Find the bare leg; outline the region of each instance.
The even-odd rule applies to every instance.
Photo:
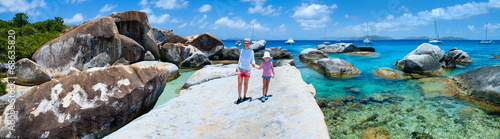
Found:
[[[266,85],[266,79],[263,78],[263,84],[262,91],[263,97],[265,97]]]
[[[246,94],[248,89],[248,82],[249,78],[242,77],[244,78],[244,98],[246,98]]]
[[[265,96],[267,96],[268,91],[270,82],[270,79],[267,79],[266,84]]]
[[[241,99],[241,93],[242,85],[243,77],[238,77],[238,99]]]

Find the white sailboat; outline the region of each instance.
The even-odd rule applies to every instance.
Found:
[[[294,38],[290,38],[284,43],[287,44],[294,44],[296,42],[292,39]]]
[[[367,44],[372,44],[372,41],[370,41],[370,37],[368,28],[368,24],[367,23],[366,29],[367,35],[367,39],[364,39],[362,43]]]
[[[325,26],[324,33],[323,44],[330,44],[330,42],[326,41],[326,24]]]
[[[439,34],[438,36],[437,31],[436,18],[435,20],[435,38],[431,38],[429,41],[429,43],[434,44],[442,44],[442,41],[437,40],[439,39]]]
[[[488,41],[487,40],[487,35],[488,27],[487,29],[488,25],[486,25],[486,31],[485,40],[482,40],[477,43],[482,44],[491,44],[494,42],[492,40]]]

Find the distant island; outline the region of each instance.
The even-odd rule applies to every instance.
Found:
[[[228,40],[245,40],[242,38],[227,38],[229,39],[225,39]]]
[[[402,39],[405,40],[426,40],[430,39],[430,38],[426,36],[423,36],[419,37],[409,37]],[[442,40],[469,40],[465,38],[457,37],[447,36],[449,37],[444,37],[438,39]]]
[[[394,38],[388,36],[384,36],[370,35],[369,38],[371,40],[394,40]],[[368,38],[368,36],[364,36],[362,37],[352,39],[354,40],[363,40]]]

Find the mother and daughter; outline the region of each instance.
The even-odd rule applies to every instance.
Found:
[[[265,61],[262,62],[260,66],[256,66],[255,63],[254,54],[253,50],[249,48],[251,43],[249,38],[245,38],[244,42],[244,46],[245,48],[241,50],[238,64],[238,68],[236,68],[236,70],[238,78],[238,98],[235,104],[238,104],[245,101],[249,99],[246,95],[248,88],[248,82],[250,77],[251,67],[253,67],[259,69],[263,68],[263,88],[262,90],[263,96],[259,99],[263,102],[268,99],[267,93],[270,81],[270,78],[274,78],[275,74],[274,71],[273,64],[270,60],[271,58],[269,52],[265,52],[263,58]],[[241,95],[242,83],[244,86],[244,94],[242,99]]]

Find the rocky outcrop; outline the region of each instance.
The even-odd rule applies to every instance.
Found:
[[[124,59],[133,63],[136,62],[141,61],[144,57],[145,52],[146,52],[144,48],[134,40],[126,36],[122,35],[120,35],[120,37],[122,45],[122,51],[120,59],[121,58],[126,58]]]
[[[442,74],[442,70],[441,65],[439,62],[443,57],[445,53],[436,45],[429,44],[427,43],[423,43],[414,50],[407,55],[402,59],[398,61],[397,61],[396,65],[397,67],[405,72],[410,73],[415,73],[425,75],[438,75]]]
[[[441,61],[444,65],[441,67],[448,68],[455,68],[456,66],[456,64],[462,64],[471,63],[472,61],[469,55],[465,52],[458,48],[454,48],[448,51],[448,52]]]
[[[105,52],[104,52],[100,54],[91,59],[89,62],[85,63],[82,70],[91,69],[89,68],[98,67],[105,67],[110,66],[110,62],[111,60],[109,58],[108,54]]]
[[[5,94],[0,97],[0,109],[3,111],[6,106],[10,104],[9,100],[14,99],[14,100],[21,96],[31,89],[32,88],[37,86],[29,86],[15,85],[15,83],[13,88],[7,87],[5,91],[9,92],[9,94]]]
[[[170,29],[165,30],[161,30],[156,28],[152,28],[155,38],[156,41],[161,42],[166,39],[173,35],[174,35],[174,31]]]
[[[219,59],[226,60],[238,60],[240,55],[241,50],[239,48],[235,47],[232,47],[228,48],[224,48],[222,51],[221,56],[219,56]]]
[[[235,69],[236,69],[238,65],[237,64],[233,64],[225,65],[219,64],[217,65],[209,65],[195,72],[186,82],[183,87],[184,88],[188,88],[194,85],[196,85],[213,80],[227,77],[236,75],[236,73]]]
[[[131,65],[129,66],[118,66],[94,68],[84,71],[75,73],[69,76],[50,81],[31,89],[23,95],[16,99],[15,103],[11,103],[4,112],[0,129],[0,136],[10,138],[100,138],[123,126],[129,122],[152,109],[158,97],[164,89],[168,73],[177,71],[171,71],[163,66],[145,66]],[[18,111],[11,116],[19,117],[13,121],[6,120],[10,110]]]
[[[469,96],[486,100],[500,105],[500,66],[486,66],[463,73],[450,77],[456,83],[460,90],[460,95]]]
[[[221,52],[224,47],[224,45],[222,41],[210,33],[201,33],[203,34],[193,35],[189,37],[188,38],[188,43],[196,48],[202,52],[207,56],[210,58],[221,53]]]
[[[255,52],[257,52],[261,50],[264,50],[267,42],[264,40],[260,40],[258,41],[254,41],[253,44],[251,44],[249,48],[253,50]]]
[[[166,43],[185,43],[189,40],[187,39],[189,38],[178,35],[173,35],[171,36],[165,40],[164,39],[161,43],[161,46],[165,45],[163,44]]]
[[[88,21],[77,26],[60,36],[44,44],[37,52],[33,54],[32,59],[34,61],[38,64],[49,74],[53,76],[58,77],[66,75],[70,67],[74,67],[80,70],[83,69],[83,65],[99,54],[106,52],[109,56],[110,62],[113,62],[119,59],[121,55],[121,40],[119,36],[118,30],[113,19],[109,17],[103,17],[95,20]]]
[[[354,44],[350,43],[338,43],[334,44],[328,45],[321,44],[314,48],[320,50],[322,50],[320,51],[327,52],[340,53],[353,52],[357,51],[357,47]]]
[[[80,72],[80,70],[76,68],[72,67],[71,66],[68,70],[67,74],[64,76],[68,76],[74,73],[79,72]]]
[[[268,95],[273,95],[264,103],[254,100],[262,95],[262,78],[250,78],[250,82],[257,84],[249,85],[247,96],[254,99],[251,101],[246,101],[238,105],[232,103],[237,99],[237,95],[235,91],[237,86],[237,76],[232,76],[213,80],[192,86],[186,90],[181,92],[180,96],[172,99],[167,102],[128,124],[124,127],[106,137],[107,138],[242,138],[329,138],[327,129],[322,112],[316,103],[314,97],[308,89],[308,85],[303,81],[299,70],[292,66],[283,66],[275,68],[277,75],[271,82]],[[258,70],[251,71],[253,77],[259,77],[263,74]],[[228,68],[234,71],[233,67]]]
[[[273,63],[274,65],[273,64],[274,67],[283,66],[287,64],[292,65],[290,66],[295,66],[294,60],[292,59],[290,60],[278,60],[277,62]]]
[[[316,49],[309,48],[304,50],[299,54],[299,58],[301,61],[310,62],[323,58],[329,58],[329,56],[325,53],[321,51]]]
[[[149,51],[148,50],[145,54],[144,59],[142,60],[147,61],[155,61],[156,60],[153,54]]]
[[[29,86],[41,84],[51,80],[51,76],[42,69],[42,67],[30,60],[26,58],[23,58],[15,63],[14,71],[15,77],[16,78],[12,79],[17,84]]]
[[[130,63],[130,62],[123,58],[120,58],[120,59],[113,63],[112,66],[125,65],[129,65]]]
[[[403,79],[403,75],[397,71],[390,68],[384,67],[382,67],[375,71],[375,75],[376,74],[384,78],[393,79]]]
[[[375,52],[375,49],[373,47],[363,46],[361,47],[357,47],[357,51],[370,52]]]
[[[180,63],[180,67],[198,68],[202,68],[206,65],[210,65],[211,63],[208,58],[204,53],[200,52],[195,52],[194,54],[184,60]]]
[[[199,51],[194,47],[190,45],[186,45],[181,43],[165,43],[160,49],[160,53],[161,57],[160,58],[162,61],[174,63],[174,64],[178,65],[183,61],[194,54],[195,53]]]
[[[131,10],[133,11],[127,11],[118,13],[114,13],[108,16],[114,19],[114,24],[115,22],[118,29],[119,33],[128,37],[134,40],[142,46],[146,51],[150,51],[155,57],[159,57],[159,52],[158,47],[155,41],[154,33],[150,25],[148,20],[147,13],[139,11]]]
[[[9,69],[9,65],[6,63],[0,63],[0,73],[4,73],[8,71]]]
[[[277,47],[273,47],[271,48],[267,48],[263,50],[261,50],[257,52],[256,51],[254,57],[261,59],[266,51],[270,53],[271,57],[274,59],[282,59],[293,58],[293,57],[290,52],[289,53],[287,49],[282,49],[281,47],[275,48]]]
[[[136,63],[132,64],[133,66],[137,66],[143,68],[154,67],[158,67],[168,69],[169,72],[168,72],[166,76],[167,76],[167,81],[170,81],[180,76],[178,66],[177,66],[174,64],[165,62],[153,61],[143,61]]]
[[[327,58],[323,58],[309,63],[310,66],[315,69],[318,70],[324,74],[328,77],[335,77],[344,76],[355,75],[360,73],[360,70],[358,69],[350,63],[344,60],[340,59]]]

